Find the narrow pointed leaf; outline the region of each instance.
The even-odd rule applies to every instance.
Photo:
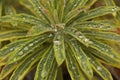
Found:
[[[109,6],[115,6],[115,4],[114,0],[104,0],[106,5]]]
[[[8,31],[4,31],[0,32],[0,41],[10,40],[13,39],[22,38],[26,37],[26,31],[18,30],[12,30]]]
[[[19,66],[18,65],[15,71],[14,71],[10,79],[11,80],[23,80],[27,73],[29,72],[33,65],[35,65],[36,62],[40,60],[41,56],[45,51],[45,49],[41,48],[43,49],[41,49],[37,51],[33,54],[30,54],[27,58],[23,59],[25,60],[21,62]],[[34,54],[35,54],[35,55],[34,56]]]
[[[22,46],[27,39],[22,39],[24,40],[19,40],[9,44],[4,47],[0,49],[0,59],[1,59],[11,54],[13,54],[11,53],[17,50],[18,50],[19,47]]]
[[[120,59],[119,55],[120,56],[114,49],[107,45],[97,41],[93,40],[92,42],[94,43],[89,47],[91,47],[99,51],[105,55],[112,58],[116,60],[119,60]]]
[[[0,18],[2,15],[2,2],[4,1],[1,0],[0,3]]]
[[[91,43],[91,41],[84,36],[80,31],[74,28],[70,28],[64,33],[66,33],[70,35],[76,39],[80,42],[87,46],[89,46]]]
[[[108,32],[94,31],[85,31],[84,34],[89,37],[94,38],[92,37],[99,39],[107,40],[116,42],[120,42],[120,35],[117,34],[112,32]]]
[[[54,61],[52,65],[51,70],[47,78],[45,79],[48,80],[56,80],[57,73],[58,69],[57,71],[58,68],[57,63],[54,59]]]
[[[116,30],[115,26],[117,26],[111,22],[111,24],[109,20],[109,22],[107,21],[101,22],[103,21],[97,21],[99,22],[95,21],[87,21],[85,22],[79,23],[75,25],[75,29],[76,28],[83,31],[90,30],[94,30],[107,31],[111,31]]]
[[[66,62],[67,68],[72,80],[85,80],[84,75],[82,73],[78,63],[75,59],[72,54],[74,53],[71,53],[71,51],[68,52],[67,50],[67,53],[66,56],[67,54],[66,58]]]
[[[11,15],[4,16],[0,18],[0,22],[7,22],[12,24],[16,24],[16,25],[21,23],[24,24],[22,23],[27,24],[31,24],[36,25],[37,24],[41,24],[41,21],[37,18],[31,15],[26,14],[22,13],[21,14]]]
[[[52,66],[53,65],[53,62],[55,58],[54,57],[53,49],[51,49],[51,47],[44,53],[44,55],[38,64],[38,66],[37,66],[37,71],[36,71],[35,80],[45,80],[47,78],[47,76],[49,76],[49,73],[50,73],[50,69]],[[51,49],[51,50],[50,50]]]
[[[55,35],[54,42],[54,51],[56,60],[59,66],[62,64],[65,59],[65,51],[64,42],[64,38],[61,33],[59,33]]]
[[[47,16],[46,17],[44,10],[43,12],[44,8],[43,10],[42,7],[41,8],[39,0],[29,0],[33,6],[33,8],[34,8],[37,15],[41,18],[41,16],[44,18],[50,23],[50,22]]]
[[[93,72],[89,61],[89,58],[86,56],[85,52],[81,49],[81,47],[79,47],[77,41],[68,42],[71,43],[71,45],[69,45],[72,51],[73,52],[81,68],[88,78],[89,79],[91,80],[93,76]],[[72,45],[72,46],[71,46]]]
[[[62,68],[58,68],[58,70],[56,80],[63,80],[63,73]]]
[[[120,8],[115,6],[111,6],[105,7],[107,6],[101,6],[103,7],[99,7],[89,11],[86,13],[81,14],[77,17],[78,21],[83,21],[87,20],[98,17],[108,14],[110,14],[120,10]]]
[[[116,67],[120,68],[120,61],[115,59],[113,55],[112,57],[106,56],[106,54],[102,53],[101,52],[91,48],[92,49],[88,49],[90,52],[91,53],[97,57],[98,57],[98,59],[104,63],[111,65],[115,67]]]
[[[88,0],[85,6],[88,8],[89,8],[98,0]]]
[[[5,15],[12,15],[16,14],[16,11],[13,6],[5,6]]]
[[[90,61],[92,64],[93,69],[105,80],[113,80],[112,76],[108,70],[102,65],[100,64],[102,63],[98,62],[98,60],[92,57]]]
[[[13,56],[12,54],[9,60],[8,59],[8,63],[12,63],[18,60],[19,60],[25,56],[30,52],[32,51],[39,46],[48,40],[49,36],[47,35],[41,35],[43,36],[38,36],[25,43],[24,45],[19,48],[20,49],[15,51],[17,52],[14,52]]]
[[[8,76],[16,67],[18,64],[17,63],[13,63],[11,64],[5,65],[2,70],[0,74],[0,78],[1,80]]]
[[[40,34],[53,32],[53,29],[49,27],[45,27],[41,25],[38,25],[34,26],[28,31],[27,36],[31,36],[40,35]]]

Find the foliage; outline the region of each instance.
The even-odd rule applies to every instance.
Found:
[[[95,72],[100,75],[102,79],[107,80],[113,80],[111,73],[101,64],[105,63],[104,64],[120,68],[120,55],[110,44],[120,44],[120,36],[117,30],[120,23],[120,7],[115,5],[114,0],[56,0],[15,0],[14,4],[8,5],[5,4],[9,3],[14,0],[6,1],[8,0],[1,0],[0,3],[0,16],[1,14],[0,23],[1,28],[0,33],[0,39],[1,43],[0,56],[0,65],[1,67],[0,80],[6,79],[7,80],[23,80],[26,75],[33,69],[36,69],[34,80],[63,80],[64,66],[66,67],[69,74],[72,80],[92,80]],[[6,5],[8,7],[2,7]],[[97,6],[94,4],[99,4]]]

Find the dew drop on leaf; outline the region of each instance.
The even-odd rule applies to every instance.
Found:
[[[73,65],[72,68],[74,71],[76,69]]]
[[[57,45],[61,45],[61,42],[57,40],[53,42],[55,43],[53,44]]]
[[[52,37],[54,35],[50,34],[49,35],[48,37]]]
[[[34,45],[32,42],[31,44],[29,44],[30,47]]]
[[[116,56],[113,55],[109,55],[113,58]]]
[[[57,29],[55,27],[54,31],[57,32]]]
[[[84,37],[80,35],[79,38],[82,39]]]
[[[15,48],[11,48],[10,51],[13,51],[14,49]]]
[[[24,50],[28,50],[30,48],[26,47],[25,46]]]
[[[19,55],[23,55],[23,52],[21,51],[17,54]]]
[[[101,71],[103,69],[99,66],[97,66],[97,70]]]
[[[47,76],[47,71],[45,70],[43,70],[41,74],[41,77],[44,78]]]
[[[16,61],[16,58],[12,59],[15,61]]]

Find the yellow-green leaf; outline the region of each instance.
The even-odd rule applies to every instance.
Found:
[[[0,34],[0,41],[10,40],[19,38],[23,38],[26,37],[26,31],[18,30],[11,30],[7,31],[1,31]]]
[[[86,54],[82,49],[82,48],[78,46],[80,44],[76,42],[78,41],[69,41],[68,43],[71,49],[75,56],[77,61],[78,61],[79,65],[88,78],[91,80],[93,76],[93,72],[90,64],[89,59]],[[70,45],[70,43],[71,43],[71,44]]]
[[[66,59],[66,63],[68,71],[72,80],[85,80],[85,78],[82,72],[81,71],[80,67],[78,63],[75,58],[74,58],[72,54],[74,54],[70,52],[72,51],[67,51],[67,52],[66,56],[67,54]],[[68,47],[68,49],[69,49],[69,48]]]
[[[58,33],[55,35],[54,42],[54,51],[56,60],[59,66],[64,62],[65,58],[65,51],[64,42],[64,38],[62,34],[63,33]]]

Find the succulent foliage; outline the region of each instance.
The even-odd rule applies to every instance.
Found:
[[[120,35],[114,31],[116,31],[120,21],[120,7],[116,6],[115,2],[112,0],[101,0],[101,4],[97,7],[93,6],[100,0],[18,0],[14,0],[14,4],[13,4],[7,5],[11,0],[7,2],[7,0],[0,0],[0,43],[1,47],[0,50],[0,65],[1,67],[0,80],[23,80],[26,75],[33,69],[36,69],[34,80],[63,80],[63,66],[65,66],[72,80],[92,80],[95,72],[100,75],[102,79],[107,80],[113,80],[113,79],[110,73],[102,64],[102,63],[119,68],[120,68],[120,55],[114,48],[109,45],[109,43],[115,43],[120,44]],[[106,18],[110,15],[110,19]]]

